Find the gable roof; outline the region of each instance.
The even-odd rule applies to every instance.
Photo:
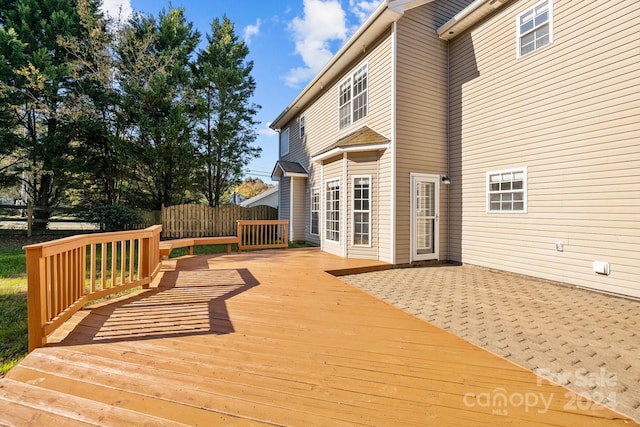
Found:
[[[347,41],[316,76],[280,114],[277,118],[273,120],[269,127],[275,130],[280,129],[296,116],[323,91],[325,86],[329,84],[343,73],[346,67],[356,59],[371,44],[381,35],[390,28],[391,24],[398,21],[405,11],[435,1],[433,0],[384,0],[372,14]]]
[[[333,144],[317,154],[312,156],[312,161],[318,162],[341,153],[348,152],[384,150],[389,146],[390,140],[384,136],[374,131],[366,125],[359,129],[339,139]]]
[[[282,177],[302,177],[307,178],[308,174],[307,170],[298,162],[293,162],[278,160],[272,172],[271,177],[273,180],[278,181]]]

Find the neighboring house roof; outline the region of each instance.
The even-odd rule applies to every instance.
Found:
[[[260,201],[262,201],[272,195],[278,192],[278,186],[274,186],[259,194],[253,197],[247,199],[240,203],[240,206],[247,207],[261,205]]]
[[[429,3],[435,0],[384,0],[372,14],[340,49],[316,76],[280,114],[269,126],[275,130],[280,129],[296,116],[324,90],[324,86],[329,84],[335,79],[369,46],[375,42],[379,36],[389,29],[391,24],[398,21],[405,11]]]
[[[341,153],[347,152],[383,150],[389,147],[390,140],[384,136],[374,131],[366,126],[364,126],[354,132],[341,138],[335,143],[324,150],[312,156],[312,161],[318,162]]]
[[[301,177],[308,178],[308,172],[300,163],[280,160],[278,160],[271,175],[271,179],[278,181],[282,177]]]
[[[470,4],[437,30],[438,36],[444,40],[449,40],[454,38],[490,14],[503,5],[510,2],[512,0],[476,0]]]

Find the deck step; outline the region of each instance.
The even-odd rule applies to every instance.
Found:
[[[41,387],[35,384],[4,378],[0,382],[0,425],[17,426],[33,425],[42,426],[62,426],[67,427],[105,425],[134,425],[157,426],[167,425],[166,421],[146,414],[141,414],[118,406],[106,404],[65,393]],[[41,374],[44,379],[45,374]]]

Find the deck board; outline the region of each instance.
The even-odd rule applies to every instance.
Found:
[[[632,421],[606,408],[571,409],[568,389],[542,382],[531,372],[410,315],[339,280],[323,271],[381,265],[377,262],[340,259],[313,249],[300,250],[255,252],[236,255],[196,256],[167,261],[155,287],[122,300],[79,312],[52,337],[52,344],[33,352],[0,381],[0,404],[11,411],[0,411],[0,424],[39,425],[39,420],[49,420],[48,425],[182,425],[510,425],[635,425]],[[503,407],[464,404],[465,393],[495,394],[499,389],[512,395],[535,395],[550,399],[549,407],[511,404]]]

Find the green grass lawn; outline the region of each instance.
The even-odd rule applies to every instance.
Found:
[[[26,243],[23,239],[2,238],[0,242],[0,378],[27,354],[28,346],[27,323],[27,301],[26,258],[21,245]]]

